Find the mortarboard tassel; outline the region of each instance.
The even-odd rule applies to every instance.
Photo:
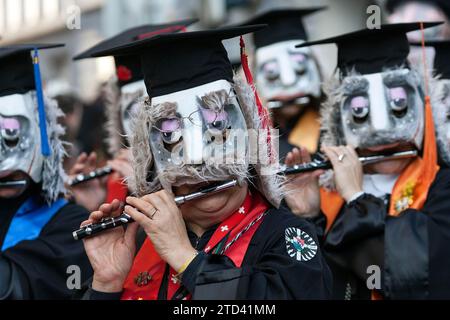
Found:
[[[269,158],[272,162],[273,159],[272,144],[270,131],[272,126],[269,114],[266,108],[262,104],[258,94],[254,85],[253,77],[249,67],[248,61],[248,57],[245,50],[245,44],[244,40],[242,36],[240,36],[241,62],[242,66],[247,82],[251,87],[254,93],[258,110],[258,114],[261,120],[262,124],[262,128],[267,129],[267,138]]]
[[[41,77],[40,70],[38,50],[34,49],[32,57],[33,63],[35,83],[36,89],[38,108],[39,119],[39,123],[41,139],[41,152],[43,156],[47,157],[51,155],[51,150],[49,145],[49,141],[47,132],[46,119],[45,107],[43,94]]]

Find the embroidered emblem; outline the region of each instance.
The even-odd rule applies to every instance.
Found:
[[[229,230],[229,227],[226,225],[221,227],[221,232],[224,232]]]
[[[413,204],[414,200],[414,191],[416,184],[416,183],[411,181],[407,183],[404,189],[401,194],[401,198],[396,201],[395,202],[395,209],[396,213],[400,213],[405,210],[407,209]]]
[[[172,280],[173,284],[177,284],[178,282],[178,280],[176,276],[175,275],[171,275],[171,282]]]
[[[294,258],[299,261],[308,261],[312,259],[316,255],[318,248],[315,242],[310,235],[298,228],[291,227],[286,229],[285,234],[287,252],[290,257]]]
[[[135,277],[134,281],[135,283],[138,287],[142,287],[148,285],[152,278],[152,276],[147,272],[141,272]]]
[[[238,212],[241,214],[245,214],[245,208],[244,207],[240,207]]]

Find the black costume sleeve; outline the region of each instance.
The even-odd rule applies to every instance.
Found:
[[[327,299],[331,292],[331,274],[325,262],[319,249],[310,261],[300,261],[288,254],[285,231],[290,227],[297,228],[309,234],[317,245],[317,238],[314,231],[314,227],[307,221],[294,216],[286,208],[279,210],[274,209],[270,211],[257,231],[253,238],[241,268],[237,268],[229,258],[224,256],[205,254],[199,254],[189,266],[183,275],[183,283],[192,294],[194,299],[209,300],[236,299],[252,299],[256,300],[269,299]]]
[[[23,241],[3,252],[0,256],[0,298],[5,299],[63,299],[70,298],[72,292],[67,285],[67,280],[71,274],[67,274],[67,268],[72,265],[79,266],[81,273],[81,283],[92,275],[92,270],[84,250],[82,242],[73,240],[72,231],[78,228],[81,222],[87,219],[88,213],[85,209],[73,204],[68,204],[59,211],[44,228],[37,239],[29,241]]]
[[[407,209],[397,217],[387,216],[387,209],[382,200],[370,195],[364,195],[342,209],[331,229],[326,236],[324,243],[324,250],[328,259],[341,268],[351,270],[360,280],[364,281],[368,278],[367,267],[371,265],[380,266],[383,272],[382,277],[382,291],[385,298],[400,299],[449,298],[450,294],[450,252],[448,244],[450,240],[450,170],[440,170],[434,182],[430,188],[427,199],[422,210]]]
[[[387,210],[386,206],[382,200],[369,194],[364,194],[345,206],[344,206],[327,234],[323,243],[323,247],[327,258],[340,268],[352,270],[359,280],[365,281],[367,277],[367,266],[372,265],[378,265],[382,270],[384,263],[384,230]]]
[[[439,171],[434,182],[429,191],[426,201],[422,210],[407,210],[398,217],[389,217],[386,222],[385,241],[386,245],[385,260],[385,296],[395,299],[450,299],[450,293],[450,198],[450,170],[444,169]]]

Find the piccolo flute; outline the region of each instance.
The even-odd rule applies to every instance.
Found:
[[[319,154],[319,158],[316,159],[308,163],[297,165],[290,167],[285,167],[277,174],[284,175],[288,175],[304,173],[313,171],[318,170],[323,170],[332,169],[332,165],[330,161],[326,160],[323,155]],[[375,163],[388,160],[393,160],[411,158],[418,156],[418,152],[415,150],[411,150],[409,151],[398,152],[390,154],[369,156],[363,157],[359,157],[359,159],[363,165]]]
[[[86,174],[79,174],[77,175],[73,178],[68,181],[68,185],[72,187],[94,179],[100,178],[107,175],[111,174],[113,171],[112,167],[106,166],[97,169]]]
[[[24,187],[27,185],[27,181],[25,180],[19,180],[17,181],[10,181],[0,182],[0,188],[19,188]]]
[[[122,226],[135,221],[127,214],[123,212],[120,216],[112,218],[107,218],[103,220],[98,223],[87,225],[73,232],[73,238],[76,240],[81,240],[87,237],[90,237],[107,230],[121,226]],[[231,181],[218,185],[206,188],[196,192],[183,196],[179,196],[174,199],[175,203],[180,206],[186,202],[202,198],[237,186],[237,180],[231,180]]]

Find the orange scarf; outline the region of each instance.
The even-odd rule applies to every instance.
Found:
[[[218,227],[203,251],[207,253],[212,252],[218,254],[224,254],[232,260],[237,267],[241,266],[251,240],[262,221],[265,214],[268,210],[269,206],[262,196],[257,193],[251,195],[249,192],[242,206]],[[160,258],[153,246],[151,241],[147,238],[135,259],[133,265],[124,285],[124,291],[122,296],[122,300],[156,300],[162,283],[166,268],[167,263]],[[181,286],[180,282],[175,278],[176,273],[171,267],[168,279],[168,290],[167,295],[168,299],[172,299],[179,290]],[[190,294],[184,299],[191,299]]]

